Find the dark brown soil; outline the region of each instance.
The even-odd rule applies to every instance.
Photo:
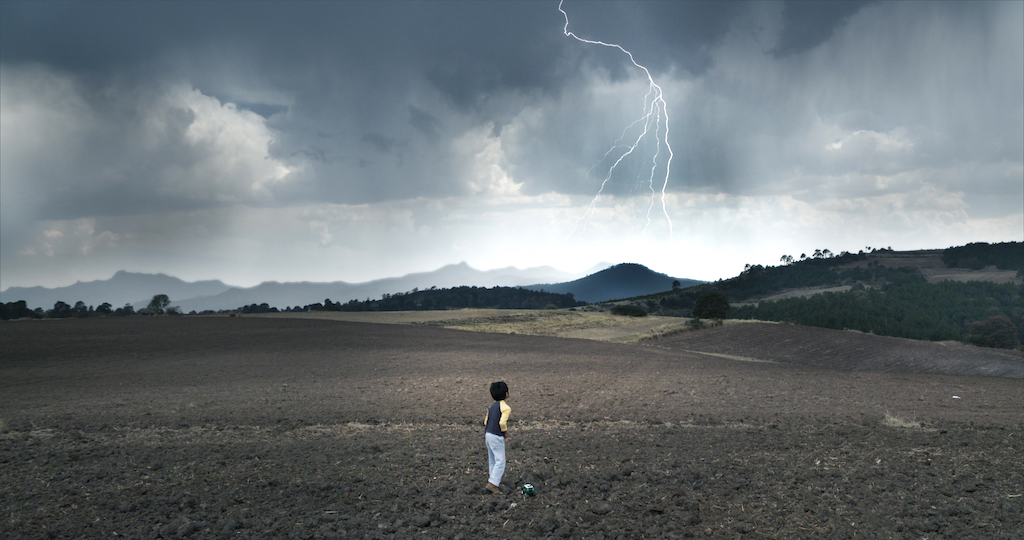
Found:
[[[873,335],[854,331],[841,331],[788,324],[750,322],[709,328],[696,332],[678,333],[652,342],[660,346],[676,350],[723,354],[765,361],[825,367],[842,370],[979,375],[1024,378],[1024,355],[1020,351],[984,348],[951,342],[931,342]]]
[[[683,343],[621,344],[532,336],[474,333],[427,327],[261,318],[137,318],[10,322],[0,325],[0,537],[7,538],[780,538],[1024,538],[1024,381],[1015,378],[844,370],[805,364],[830,364],[830,354],[820,350],[789,364],[745,362],[690,352]],[[491,380],[510,383],[513,407],[507,485],[535,484],[537,497],[485,495],[486,460],[481,423]],[[887,415],[912,427],[893,427],[883,422]]]

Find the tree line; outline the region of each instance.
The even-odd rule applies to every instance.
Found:
[[[384,294],[380,300],[350,301],[344,304],[334,304],[337,311],[389,311],[434,310],[472,308],[519,309],[567,308],[585,305],[587,302],[577,301],[571,293],[564,294],[533,290],[517,287],[495,287],[491,288],[462,286],[446,289],[436,289],[418,290],[392,295]]]
[[[8,320],[24,318],[32,318],[36,319],[49,318],[53,319],[115,316],[119,317],[140,314],[145,315],[180,314],[176,307],[168,307],[171,301],[166,294],[158,294],[153,297],[148,306],[137,311],[130,302],[123,307],[115,308],[109,303],[104,302],[97,306],[88,306],[82,301],[77,301],[73,306],[61,301],[57,301],[52,309],[44,310],[39,307],[33,309],[28,307],[27,302],[23,300],[5,303],[0,303],[0,320]]]
[[[491,288],[462,286],[449,289],[434,288],[395,294],[385,294],[378,300],[352,300],[346,303],[333,302],[328,298],[322,303],[316,303],[279,309],[265,303],[248,305],[229,310],[208,310],[197,314],[302,312],[319,311],[381,311],[436,310],[470,308],[519,309],[568,308],[587,304],[575,299],[572,294],[559,294],[514,287],[495,287]],[[29,309],[24,300],[0,305],[0,320],[24,318],[81,318],[99,316],[112,316],[181,314],[177,307],[169,307],[170,299],[165,294],[157,294],[147,307],[136,311],[131,303],[115,310],[108,302],[97,307],[87,306],[79,300],[73,307],[59,300],[51,310]]]
[[[80,300],[72,306],[62,301],[57,301],[52,309],[44,310],[39,307],[33,309],[28,307],[26,301],[20,300],[14,302],[0,303],[0,320],[7,320],[23,318],[33,318],[37,319],[48,318],[80,318],[100,316],[118,316],[133,315],[137,312],[130,303],[123,307],[114,309],[109,303],[103,303],[98,306],[87,306]]]
[[[944,250],[942,260],[947,267],[956,268],[965,268],[980,270],[991,265],[1003,270],[1016,270],[1018,277],[1024,277],[1024,243],[1012,242],[992,244],[982,242],[969,244]]]

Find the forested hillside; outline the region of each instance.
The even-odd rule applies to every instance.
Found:
[[[665,315],[692,316],[698,298],[709,292],[723,293],[733,305],[726,314],[728,318],[782,321],[834,329],[852,329],[888,336],[930,340],[953,340],[1004,348],[1017,348],[1024,333],[1024,243],[1011,242],[999,244],[976,243],[944,250],[941,254],[942,263],[951,268],[1017,270],[1017,281],[1009,283],[946,280],[929,284],[918,267],[885,266],[882,261],[899,261],[899,253],[886,250],[832,256],[825,250],[816,251],[814,257],[797,260],[785,257],[781,266],[749,266],[737,277],[682,290],[640,298],[635,301],[650,312]],[[764,300],[769,296],[787,290],[826,287],[846,288],[844,292],[824,292],[774,300]]]
[[[729,318],[792,322],[805,325],[836,329],[851,329],[889,336],[940,341],[945,340],[968,341],[983,345],[1013,348],[1019,344],[1019,336],[1024,334],[1024,286],[1017,284],[1000,284],[981,282],[944,282],[931,285],[919,277],[908,277],[878,289],[859,288],[841,293],[828,292],[804,298],[790,298],[731,308]],[[1007,335],[988,342],[993,331]],[[985,325],[994,326],[992,331],[986,331]]]
[[[654,310],[662,310],[668,315],[688,315],[674,311],[691,309],[698,298],[705,292],[716,291],[726,295],[731,302],[741,302],[754,298],[762,297],[788,289],[860,284],[879,285],[904,279],[909,275],[921,275],[912,269],[892,268],[871,262],[856,266],[852,265],[869,260],[866,253],[853,254],[845,252],[837,256],[823,256],[801,260],[778,266],[749,265],[741,274],[733,278],[700,285],[677,291],[670,291],[642,297]]]

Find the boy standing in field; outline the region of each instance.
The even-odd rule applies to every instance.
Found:
[[[491,383],[490,393],[494,401],[485,415],[485,439],[488,452],[489,478],[487,488],[495,495],[501,495],[499,487],[505,468],[505,439],[507,431],[507,422],[510,415],[511,409],[506,402],[510,395],[507,384],[502,381]]]

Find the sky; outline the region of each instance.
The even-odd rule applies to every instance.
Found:
[[[602,262],[634,262],[675,277],[709,280],[732,277],[749,264],[778,265],[781,256],[890,247],[897,250],[938,249],[974,242],[1024,241],[1024,2],[564,2],[498,2],[200,2],[0,2],[0,286],[56,286],[107,278],[119,270],[169,274],[188,281],[215,279],[243,287],[266,281],[363,282],[465,262],[477,269],[543,266],[579,273]]]

